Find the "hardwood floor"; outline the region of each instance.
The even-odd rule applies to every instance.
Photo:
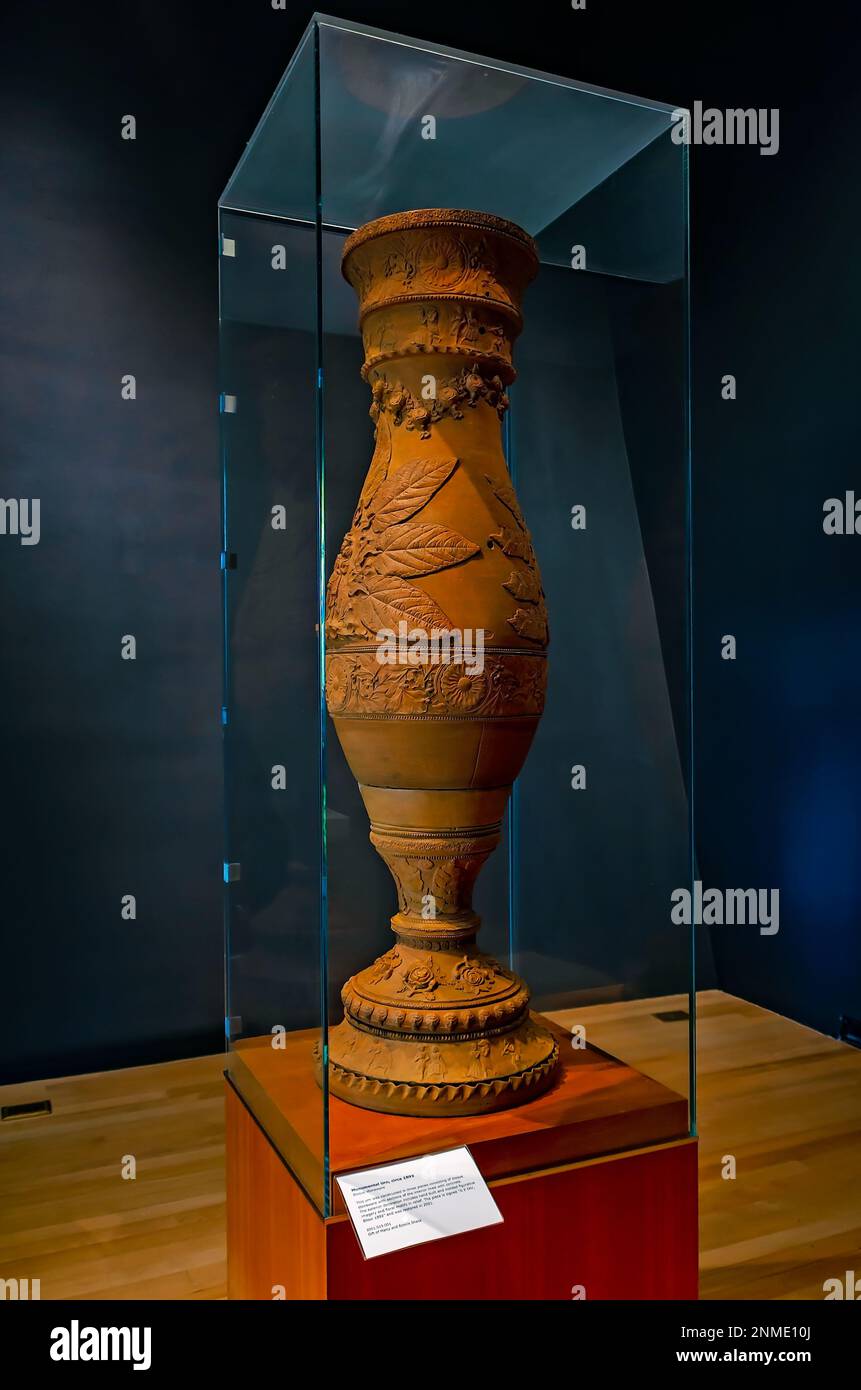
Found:
[[[861,1265],[861,1051],[716,991],[706,996],[698,1049],[698,1073],[703,1103],[700,1116],[701,1296],[707,1298],[822,1299],[824,1281]],[[737,1156],[737,1177],[733,1182],[720,1177],[723,1154]]]
[[[823,1281],[861,1268],[861,1051],[721,991],[707,991],[698,995],[697,1061],[700,1198],[700,1298],[823,1299]],[[664,999],[602,1006],[590,1009],[589,1038],[672,1087],[684,1087],[684,1022],[659,1023],[653,1013],[686,1008],[684,1000]],[[723,1178],[724,1156],[735,1157],[736,1178]]]
[[[225,1296],[225,1252],[222,1058],[217,1056],[0,1089],[0,1104],[48,1097],[53,1103],[52,1117],[4,1121],[0,1126],[0,1277],[40,1278],[42,1299],[85,1298],[217,1299]],[[128,1154],[136,1159],[136,1178],[122,1178],[123,1160]]]
[[[48,1097],[53,1103],[52,1117],[4,1121],[0,1127],[0,1278],[40,1279],[42,1298],[158,1298],[217,1299],[225,1296],[222,1057],[213,1057],[0,1089],[2,1105]],[[699,996],[699,1095],[702,1298],[821,1299],[823,1281],[861,1267],[861,1052],[731,996],[713,990]],[[676,1089],[685,1089],[684,1022],[661,1022],[654,1014],[685,1008],[685,1000],[666,997],[555,1015],[561,1022],[586,1021],[590,1039]],[[726,1154],[736,1160],[736,1178],[722,1178]],[[121,1176],[126,1155],[136,1159],[136,1178]]]

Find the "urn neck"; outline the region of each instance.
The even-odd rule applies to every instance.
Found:
[[[418,356],[450,360],[453,376],[471,368],[478,375],[506,386],[513,380],[512,345],[522,326],[520,305],[524,289],[537,270],[538,258],[533,240],[516,225],[488,214],[458,210],[434,209],[392,215],[367,225],[347,239],[341,269],[358,295],[365,356],[363,375],[370,381],[389,364]]]

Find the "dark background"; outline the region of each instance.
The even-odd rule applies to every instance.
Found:
[[[0,1081],[59,1074],[212,1051],[222,1044],[219,499],[216,388],[217,277],[216,201],[312,13],[307,5],[130,3],[76,7],[50,2],[7,6],[0,85],[2,96],[2,495],[42,499],[42,543],[31,548],[0,536],[3,603],[4,1002]],[[345,17],[680,105],[780,108],[780,153],[719,146],[692,150],[694,412],[696,802],[699,873],[707,886],[779,887],[782,925],[776,939],[733,927],[711,933],[719,986],[834,1034],[841,1014],[861,1015],[859,820],[859,537],[825,537],[821,504],[857,484],[857,415],[859,56],[848,5],[725,4],[713,8],[590,0],[582,13],[568,6],[356,5],[339,0]],[[122,114],[137,116],[137,141],[118,138]],[[720,377],[737,376],[738,401],[721,401]],[[120,400],[120,377],[136,374],[137,401]],[[738,660],[720,660],[722,634],[737,636]],[[121,637],[137,636],[137,661],[120,660]],[[121,920],[120,898],[136,894],[137,920]]]

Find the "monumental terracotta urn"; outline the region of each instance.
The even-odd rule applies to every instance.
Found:
[[[529,1101],[553,1083],[559,1052],[552,1035],[530,1015],[525,982],[479,949],[472,891],[478,873],[499,842],[506,802],[533,738],[545,699],[548,633],[545,601],[533,546],[506,465],[500,432],[513,379],[512,344],[521,329],[521,295],[539,266],[534,242],[519,226],[483,212],[432,209],[389,215],[357,229],[344,244],[342,272],[357,293],[376,444],[352,524],[333,566],[326,601],[326,694],[328,709],[370,819],[370,840],[393,874],[398,900],[392,948],[349,980],[343,989],[344,1020],[329,1032],[329,1086],[334,1096],[369,1109],[427,1117],[477,1114]]]

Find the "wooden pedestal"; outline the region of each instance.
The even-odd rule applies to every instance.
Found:
[[[307,1063],[311,1036],[297,1035],[280,1055],[269,1041],[232,1057],[234,1079],[254,1108],[255,1116],[228,1079],[227,1088],[228,1292],[234,1299],[568,1300],[577,1296],[592,1299],[688,1299],[697,1297],[697,1199],[696,1142],[686,1137],[685,1099],[593,1048],[576,1054],[567,1040],[562,1078],[549,1094],[508,1112],[453,1122],[378,1115],[329,1099],[329,1143],[331,1172],[345,1172],[402,1157],[468,1144],[502,1212],[504,1223],[366,1261],[333,1186],[333,1215],[324,1220],[280,1154],[285,1153],[312,1191],[313,1137],[303,1123],[320,1125],[321,1097]],[[262,1125],[278,1140],[277,1150]]]

